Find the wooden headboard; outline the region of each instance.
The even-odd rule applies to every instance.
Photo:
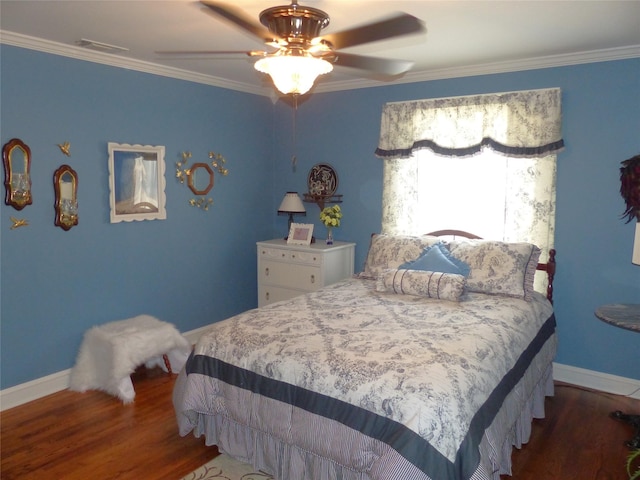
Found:
[[[537,270],[546,272],[548,281],[546,296],[549,301],[553,304],[553,284],[556,268],[556,261],[555,257],[556,253],[556,249],[550,249],[548,261],[545,263],[538,263]],[[440,230],[426,234],[428,235],[442,237],[450,237],[454,238],[459,237],[470,239],[482,239],[479,236],[466,232],[458,230]]]

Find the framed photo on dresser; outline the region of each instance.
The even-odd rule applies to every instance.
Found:
[[[310,224],[292,223],[289,234],[287,238],[287,243],[290,244],[306,245],[310,245],[311,242],[314,225]]]

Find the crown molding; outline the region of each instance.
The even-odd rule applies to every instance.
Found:
[[[321,78],[312,92],[319,93],[411,83],[530,70],[627,59],[640,57],[640,44],[630,46],[516,60],[437,69],[421,72],[410,72],[391,83],[365,79],[358,79],[323,83]],[[229,89],[263,96],[272,97],[273,89],[268,87],[261,87],[185,70],[87,49],[6,31],[0,29],[0,43],[102,64]]]
[[[139,60],[124,57],[120,55],[116,55],[51,41],[7,31],[0,29],[0,43],[9,45],[96,63],[162,76],[234,90],[249,93],[268,96],[269,89],[232,81],[213,76]]]
[[[410,72],[401,78],[393,81],[393,85],[484,75],[515,72],[520,71],[567,66],[581,64],[636,58],[640,58],[640,45],[632,45],[623,47],[597,50],[570,54],[566,54],[507,61],[438,69],[420,72]],[[340,82],[333,82],[325,84],[319,83],[314,90],[316,93],[392,85],[386,82],[359,79]]]

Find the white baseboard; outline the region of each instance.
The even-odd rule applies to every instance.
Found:
[[[636,399],[640,399],[640,380],[633,379],[594,371],[562,364],[554,363],[554,380],[563,382],[609,393],[621,395]]]
[[[71,369],[67,369],[59,372],[8,388],[0,391],[0,411],[2,411],[32,401],[68,388]],[[209,326],[205,326],[182,334],[190,343],[195,344],[201,335],[208,330]]]
[[[200,337],[201,336],[210,329],[213,324],[196,329],[182,334],[192,345],[196,343]]]
[[[632,379],[566,365],[554,363],[554,380],[615,394],[627,396],[636,399],[640,399],[640,380]],[[32,401],[68,388],[71,369],[67,369],[56,373],[5,389],[0,391],[0,412],[8,409]],[[208,330],[209,326],[205,326],[182,334],[192,343],[196,342],[203,333]]]
[[[48,395],[68,388],[69,384],[70,369],[59,372],[8,388],[0,391],[0,411],[2,411],[43,397]]]

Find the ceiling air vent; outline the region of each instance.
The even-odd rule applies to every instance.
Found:
[[[96,41],[83,38],[75,42],[76,45],[83,48],[100,51],[107,53],[120,53],[129,51],[128,48],[118,46]]]

